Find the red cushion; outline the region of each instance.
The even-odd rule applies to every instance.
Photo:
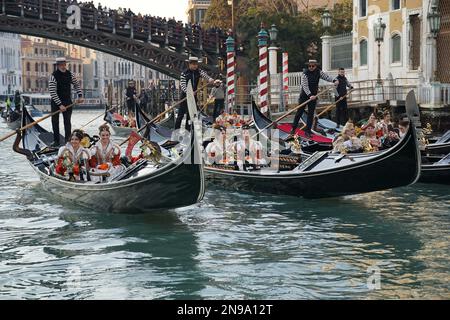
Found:
[[[332,144],[332,139],[325,137],[321,135],[316,134],[312,134],[312,136],[310,139],[316,142],[321,143],[325,143]],[[289,133],[290,133],[292,128],[292,124],[286,123],[282,123],[284,124],[278,124],[278,129],[279,129],[284,132]],[[306,136],[304,130],[297,129],[296,132],[297,135],[302,137],[306,138]]]

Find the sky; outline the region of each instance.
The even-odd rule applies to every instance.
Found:
[[[170,18],[175,17],[176,21],[180,20],[187,23],[187,17],[186,13],[188,4],[188,0],[94,0],[95,4],[101,3],[101,5],[114,9],[118,9],[119,7],[126,8],[130,8],[135,14],[139,13],[152,15],[157,16]]]

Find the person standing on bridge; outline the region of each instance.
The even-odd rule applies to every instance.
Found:
[[[303,74],[301,78],[301,94],[299,100],[299,104],[301,104],[311,99],[311,100],[308,104],[308,111],[307,122],[305,134],[308,138],[312,136],[311,130],[313,123],[316,105],[317,105],[317,97],[319,86],[320,79],[330,82],[334,82],[337,86],[339,83],[339,81],[335,79],[318,68],[318,64],[317,60],[309,60],[307,64],[308,68]],[[303,114],[305,108],[299,108],[296,114],[292,126],[290,138],[294,135],[298,126],[299,121]]]
[[[210,84],[214,83],[214,79],[209,76],[205,71],[199,68],[199,59],[196,57],[191,57],[187,60],[188,64],[188,69],[181,74],[180,81],[181,95],[181,99],[186,99],[188,82],[191,81],[194,93],[197,89],[200,78],[206,79]],[[187,131],[189,128],[189,123],[190,117],[188,111],[187,101],[186,100],[180,105],[177,118],[175,124],[175,129],[179,129],[181,127],[181,123],[183,119],[185,114],[187,114],[186,124],[185,127]],[[196,102],[197,98],[195,94]]]
[[[50,77],[49,84],[49,90],[51,98],[51,112],[61,111],[63,115],[65,135],[65,142],[70,141],[71,131],[71,122],[72,108],[66,108],[70,105],[72,105],[72,96],[71,85],[73,85],[78,95],[77,103],[82,103],[82,93],[79,82],[71,71],[67,70],[67,60],[63,57],[56,58],[56,69]],[[52,125],[54,138],[52,146],[60,146],[59,136],[60,138],[59,123],[59,113],[52,116]]]

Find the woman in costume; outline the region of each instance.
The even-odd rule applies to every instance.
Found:
[[[82,174],[82,167],[87,167],[90,156],[89,151],[81,145],[81,141],[84,137],[84,133],[80,130],[74,130],[71,135],[70,141],[64,146],[59,149],[58,154],[58,158],[55,170],[56,170],[56,173],[62,176],[68,176],[69,181],[77,181],[84,180],[84,176]]]
[[[91,169],[91,181],[102,181],[102,176],[98,175],[104,175],[106,181],[107,181],[115,177],[124,171],[124,167],[121,163],[120,157],[121,151],[119,146],[111,141],[111,135],[109,126],[105,124],[99,127],[99,134],[100,138],[99,142],[90,149],[91,160],[89,161]]]

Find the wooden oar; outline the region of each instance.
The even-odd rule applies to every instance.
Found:
[[[22,131],[32,127],[38,123],[42,122],[42,121],[47,119],[59,113],[64,112],[60,110],[59,110],[42,117],[42,118],[20,128],[15,131],[8,134],[7,135],[0,138],[0,142],[1,142],[13,136],[18,132],[16,131]],[[75,105],[75,103],[72,104],[67,106],[66,105],[66,110],[67,110]]]
[[[99,115],[94,118],[79,128],[81,129],[85,127],[103,115],[105,115],[105,113],[103,113]],[[107,110],[106,109],[106,113],[115,109],[117,107],[113,107]]]
[[[317,115],[317,119],[318,118],[335,107],[337,106],[337,104],[349,96],[355,89],[352,89],[348,91],[348,93],[344,96],[343,96],[336,101],[335,102],[335,103],[329,105],[322,111]],[[302,130],[307,127],[306,126],[305,124],[299,129]]]
[[[281,120],[285,118],[289,115],[295,111],[296,111],[305,106],[312,101],[314,101],[312,99],[308,99],[308,100],[294,108],[289,111],[275,120],[271,123],[259,131],[251,137],[253,138],[263,131],[269,128],[276,123]],[[324,90],[317,94],[316,97],[318,97],[333,89],[332,87],[329,88]]]
[[[158,115],[154,118],[148,122],[141,128],[139,128],[137,132],[139,133],[140,132],[147,128],[147,126],[155,122],[163,116],[169,112],[170,112],[176,107],[187,100],[187,97],[183,98],[183,99],[176,103],[168,109]],[[206,87],[209,84],[206,84],[201,87],[197,89],[194,93],[196,93]],[[119,146],[121,146],[126,143],[129,139],[129,136],[128,138],[119,144]]]

